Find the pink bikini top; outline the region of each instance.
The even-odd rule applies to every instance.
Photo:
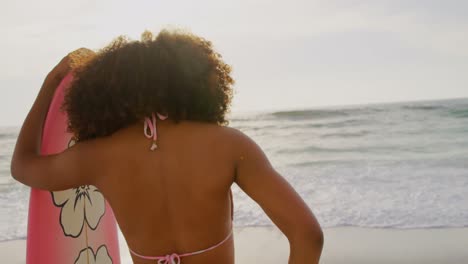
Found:
[[[217,244],[205,249],[192,252],[179,254],[175,253],[169,254],[162,256],[147,256],[139,254],[135,252],[129,248],[129,251],[134,255],[140,258],[148,260],[156,260],[158,264],[180,264],[182,257],[190,256],[200,254],[206,252],[215,248],[219,246],[229,239],[233,232],[232,227],[230,233],[222,241]],[[154,113],[152,113],[152,118],[150,119],[146,117],[144,127],[144,133],[146,137],[153,140],[152,144],[150,148],[153,152],[157,148],[156,139],[157,141],[156,122],[156,117]],[[162,120],[164,120],[168,117],[157,113],[157,116]],[[232,202],[232,193],[230,193],[231,197]],[[150,131],[148,134],[148,127]],[[231,210],[231,215],[233,212]]]

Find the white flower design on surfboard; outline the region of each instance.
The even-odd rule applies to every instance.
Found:
[[[82,232],[85,221],[92,230],[96,229],[101,218],[105,212],[105,201],[103,195],[95,186],[89,185],[85,185],[77,188],[74,188],[62,191],[52,192],[53,200],[56,206],[61,207],[60,218],[60,223],[66,236],[78,237]]]
[[[75,264],[112,264],[112,260],[108,252],[106,247],[103,245],[98,248],[95,255],[91,247],[86,248],[80,251],[80,253],[78,257],[75,262]]]
[[[105,200],[103,195],[95,186],[89,185],[84,185],[79,187],[61,191],[51,192],[54,204],[58,207],[61,207],[60,218],[60,223],[66,236],[77,237],[81,234],[85,223],[94,231],[97,227],[100,220],[105,212]],[[72,139],[69,144],[69,147],[73,146],[74,142]]]

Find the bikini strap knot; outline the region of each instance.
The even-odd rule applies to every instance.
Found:
[[[158,260],[157,264],[180,264],[180,256],[178,254],[174,253],[169,255],[170,254],[163,256],[165,257],[159,257]]]
[[[156,121],[156,117],[154,113],[152,113],[152,118],[150,119],[147,117],[145,117],[144,128],[144,134],[147,138],[151,139],[152,137],[153,141],[150,150],[153,151],[157,148],[156,139],[157,141]],[[168,116],[157,113],[157,115],[161,120],[165,120]],[[148,131],[149,128],[149,133]]]

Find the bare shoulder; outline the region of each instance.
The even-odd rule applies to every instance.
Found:
[[[250,137],[246,134],[240,130],[235,128],[229,127],[223,127],[223,132],[228,150],[233,160],[235,166],[238,170],[242,164],[242,167],[252,167],[258,169],[261,167],[267,169],[272,169],[271,165],[272,166],[262,148]]]
[[[254,147],[256,144],[252,139],[243,132],[240,130],[232,127],[226,126],[220,126],[220,133],[226,145],[228,145],[233,154],[239,154],[246,150],[245,149],[250,147]]]
[[[224,141],[224,143],[236,142],[243,139],[247,137],[244,133],[237,129],[232,127],[220,125],[213,123],[197,122],[187,121],[183,121],[186,125],[194,127],[196,126],[198,128],[193,132],[202,134],[207,135],[213,140],[219,140]]]
[[[233,146],[240,146],[239,144],[243,145],[246,144],[253,143],[253,140],[243,132],[240,130],[232,127],[226,126],[220,126],[223,135],[225,136],[226,140],[227,140],[233,144]]]

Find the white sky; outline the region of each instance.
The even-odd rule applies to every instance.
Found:
[[[0,45],[0,125],[20,125],[28,111],[46,74],[67,53],[79,47],[100,49],[117,36],[123,34],[137,40],[146,28],[155,32],[167,25],[181,26],[212,41],[217,49],[234,68],[234,76],[237,81],[233,112],[255,110],[303,108],[327,105],[358,104],[372,102],[468,97],[468,1],[447,1],[377,0],[357,1],[353,0],[333,1],[292,0],[286,1],[245,0],[227,1],[215,0],[177,1],[57,0],[23,1],[3,1],[0,5],[0,27],[2,38]]]

